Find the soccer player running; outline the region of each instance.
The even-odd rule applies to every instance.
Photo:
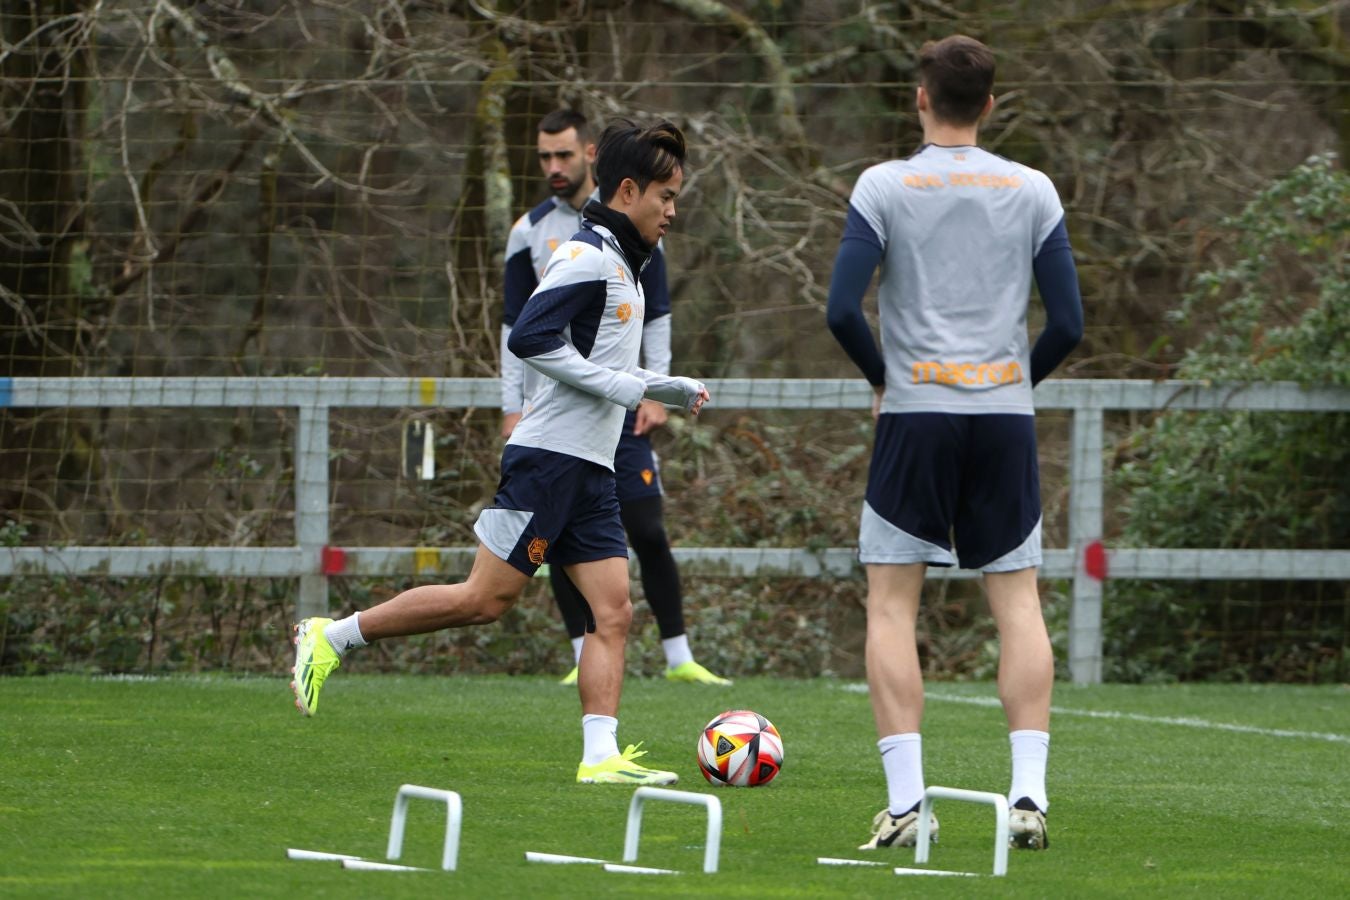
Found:
[[[868,578],[866,669],[888,792],[888,806],[874,817],[872,838],[859,849],[914,846],[924,784],[920,730],[925,695],[914,630],[927,564],[980,569],[1000,638],[999,691],[1008,722],[1011,743],[1010,838],[1014,847],[1047,848],[1045,783],[1053,658],[1038,596],[1037,569],[1041,561],[1041,515],[1032,390],[1082,339],[1082,306],[1062,208],[1048,176],[976,147],[979,125],[993,107],[994,57],[988,46],[959,34],[920,48],[917,104],[924,144],[912,156],[869,167],[855,184],[830,286],[827,325],[873,387],[876,434],[860,525],[859,554]],[[878,264],[881,348],[879,353],[860,304]],[[1046,308],[1046,327],[1029,349],[1026,318],[1033,276]]]
[[[631,621],[626,545],[613,483],[614,454],[626,410],[636,410],[645,396],[697,413],[710,396],[700,381],[643,370],[638,365],[646,301],[638,278],[675,215],[675,201],[681,191],[686,150],[683,132],[667,121],[645,129],[623,120],[610,126],[601,138],[596,163],[600,200],[584,207],[582,227],[555,251],[542,279],[516,319],[508,346],[530,367],[525,390],[529,399],[503,453],[499,486],[491,507],[483,510],[474,527],[480,542],[468,580],[460,584],[417,586],[369,609],[340,620],[309,618],[297,625],[294,692],[300,712],[311,716],[317,709],[320,689],[346,652],[376,640],[494,622],[516,603],[536,569],[546,561],[565,570],[588,600],[596,627],[585,643],[578,680],[582,708],[583,756],[576,775],[579,783],[673,784],[678,775],[638,765],[639,745],[617,750],[617,716],[624,673],[624,648]]]
[[[537,129],[538,162],[553,194],[513,225],[508,240],[504,285],[505,305],[501,335],[503,438],[510,438],[525,405],[524,364],[509,349],[510,334],[527,300],[534,291],[554,251],[582,226],[582,210],[597,188],[591,170],[597,152],[586,117],[576,110],[558,109],[542,117]],[[729,686],[730,680],[715,675],[694,659],[685,629],[680,579],[663,521],[662,486],[649,434],[667,421],[666,406],[654,400],[644,400],[637,410],[627,412],[613,461],[621,521],[639,561],[644,594],[656,619],[666,662],[666,678],[672,681]],[[640,277],[646,310],[642,326],[642,362],[651,372],[669,373],[671,358],[671,317],[664,256],[658,244]],[[560,565],[548,567],[552,589],[573,646],[575,662],[579,665],[590,613],[585,600]],[[561,683],[576,684],[578,667],[574,666]]]

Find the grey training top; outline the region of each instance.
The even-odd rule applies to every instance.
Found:
[[[1044,173],[975,147],[926,145],[911,157],[875,165],[859,176],[849,204],[862,218],[845,237],[859,237],[883,249],[878,295],[886,384],[881,412],[1033,413],[1026,318],[1035,255],[1064,215],[1055,187]]]

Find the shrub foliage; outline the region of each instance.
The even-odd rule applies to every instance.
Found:
[[[1350,538],[1350,416],[1286,412],[1162,413],[1127,439],[1114,484],[1122,499],[1121,542],[1129,547],[1343,549]],[[1174,318],[1200,335],[1181,363],[1180,377],[1216,382],[1295,381],[1305,385],[1350,384],[1350,177],[1328,157],[1315,157],[1272,185],[1225,225],[1228,237],[1219,263],[1199,277]],[[1347,584],[1311,582],[1166,582],[1115,584],[1109,591],[1106,621],[1108,676],[1115,679],[1342,680],[1346,677]]]

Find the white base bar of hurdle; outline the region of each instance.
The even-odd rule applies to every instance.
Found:
[[[292,848],[287,848],[287,858],[294,860],[323,861],[340,861],[350,859],[360,859],[353,855],[333,853]]]
[[[526,861],[530,862],[552,864],[606,864],[606,860],[601,859],[531,851],[525,851]]]
[[[634,866],[612,863],[602,859],[575,856],[531,851],[526,851],[525,856],[527,862],[564,865],[573,864],[598,864],[607,872],[625,874],[680,874],[675,870]]]
[[[358,859],[346,859],[342,860],[343,869],[355,870],[376,871],[413,872],[425,872],[433,870],[416,867]]]
[[[393,811],[386,856],[391,860],[397,860],[401,854],[408,804],[412,797],[445,803],[447,808],[447,820],[442,861],[442,870],[451,871],[456,869],[462,820],[462,803],[460,795],[456,792],[408,784],[404,784],[398,788]]]
[[[977,873],[946,870],[926,869],[921,869],[902,867],[896,867],[893,871],[897,875],[940,876],[980,877]]]
[[[603,867],[606,872],[617,873],[652,875],[672,875],[679,874],[678,871],[665,869],[624,865],[612,863],[605,863]]]
[[[623,862],[633,862],[637,860],[644,803],[648,800],[704,806],[707,811],[707,827],[705,844],[704,873],[717,873],[722,825],[722,813],[720,801],[714,796],[652,787],[638,787],[630,803],[627,821]]]
[[[1009,831],[1007,799],[1003,796],[995,793],[935,786],[925,789],[919,812],[918,831],[915,849],[915,863],[924,863],[928,861],[931,843],[930,835],[933,801],[937,799],[948,799],[994,806],[996,818],[993,871],[993,876],[1004,876],[1007,870],[1008,840]]]

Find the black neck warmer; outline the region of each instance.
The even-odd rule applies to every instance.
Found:
[[[591,221],[604,226],[613,234],[634,273],[640,273],[655,248],[645,242],[628,216],[592,199],[583,207],[582,216]]]

